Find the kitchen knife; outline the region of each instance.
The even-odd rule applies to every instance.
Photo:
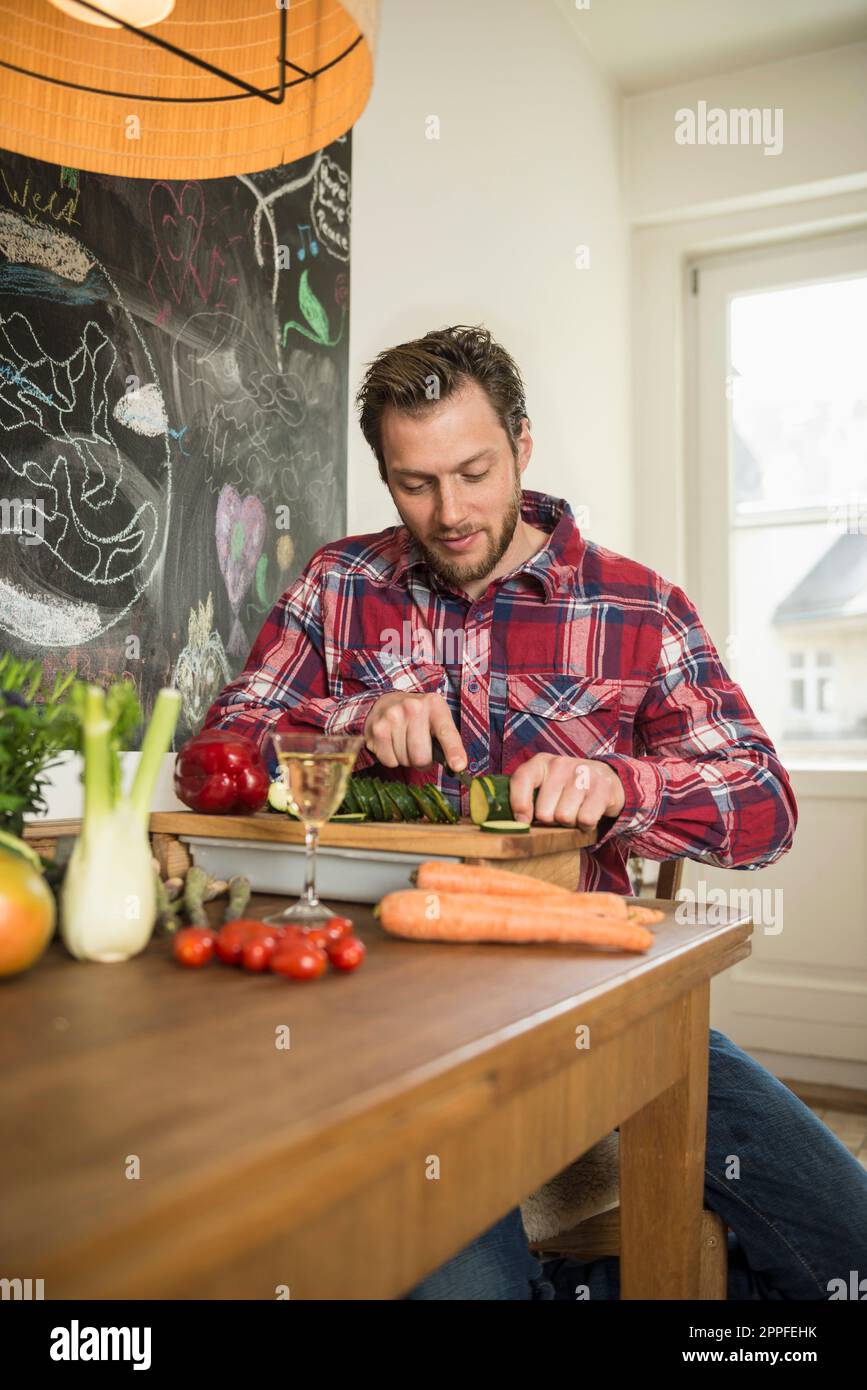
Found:
[[[433,759],[445,768],[460,781],[463,786],[469,788],[473,779],[470,773],[466,771],[455,771],[449,767],[444,751],[438,740],[432,736]]]

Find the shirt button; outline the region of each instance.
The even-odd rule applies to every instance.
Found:
[[[475,772],[481,767],[481,761],[478,759],[472,759],[469,765],[470,771]]]
[[[471,680],[468,684],[467,688],[469,692],[474,693],[478,691],[479,687],[479,683],[475,680]]]

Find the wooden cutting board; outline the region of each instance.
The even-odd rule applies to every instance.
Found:
[[[320,835],[320,846],[354,850],[372,858],[385,853],[427,857],[444,856],[470,863],[496,866],[552,882],[575,891],[580,878],[580,850],[595,843],[598,832],[561,827],[533,826],[528,833],[508,834],[482,832],[468,820],[447,827],[424,823],[345,823],[326,825]],[[189,811],[152,813],[149,826],[152,845],[165,877],[182,876],[195,857],[195,848],[184,843],[182,837],[192,837],[303,845],[303,826],[288,817],[265,811],[249,816],[208,816]],[[80,819],[36,821],[25,827],[24,838],[49,860],[57,855],[59,842],[77,837],[81,828]]]
[[[319,834],[320,845],[361,850],[441,855],[492,860],[529,859],[552,853],[574,852],[595,842],[596,833],[563,827],[533,826],[527,834],[484,833],[468,820],[452,825],[434,825],[428,822],[398,823],[327,823]],[[150,832],[174,835],[190,835],[304,844],[304,826],[288,817],[265,811],[248,816],[210,816],[188,811],[153,813],[150,822]]]

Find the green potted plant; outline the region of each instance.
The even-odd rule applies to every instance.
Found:
[[[20,661],[7,651],[0,658],[0,828],[18,836],[22,836],[26,814],[45,814],[47,807],[43,791],[49,768],[56,765],[60,752],[78,747],[78,724],[69,694],[76,673],[57,674],[50,689],[44,689],[42,664],[32,660]]]

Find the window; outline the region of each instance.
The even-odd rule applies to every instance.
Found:
[[[812,717],[813,725],[819,716],[833,714],[833,676],[827,673],[834,667],[833,653],[825,651],[811,652],[789,652],[789,667],[804,673],[789,680],[789,713],[798,715],[803,713]],[[807,718],[794,727],[789,719],[789,737],[795,737],[805,729],[810,730],[811,718]]]
[[[867,762],[867,236],[862,232],[706,261],[700,266],[696,301],[695,444],[691,551],[696,596],[722,658],[787,762],[847,764]],[[714,518],[728,517],[723,537]]]
[[[730,305],[730,382],[732,454],[731,563],[735,589],[734,632],[750,627],[755,638],[741,650],[741,680],[774,711],[774,651],[785,651],[792,639],[807,643],[815,633],[823,643],[789,653],[789,667],[803,673],[789,680],[789,708],[772,714],[779,745],[802,753],[863,742],[867,723],[867,276],[863,277],[733,296]],[[762,548],[761,578],[773,574],[775,603],[764,608],[760,629],[754,623],[758,548]]]
[[[832,685],[830,680],[826,678],[822,678],[817,681],[817,710],[821,713],[831,713],[833,708],[831,695]]]

